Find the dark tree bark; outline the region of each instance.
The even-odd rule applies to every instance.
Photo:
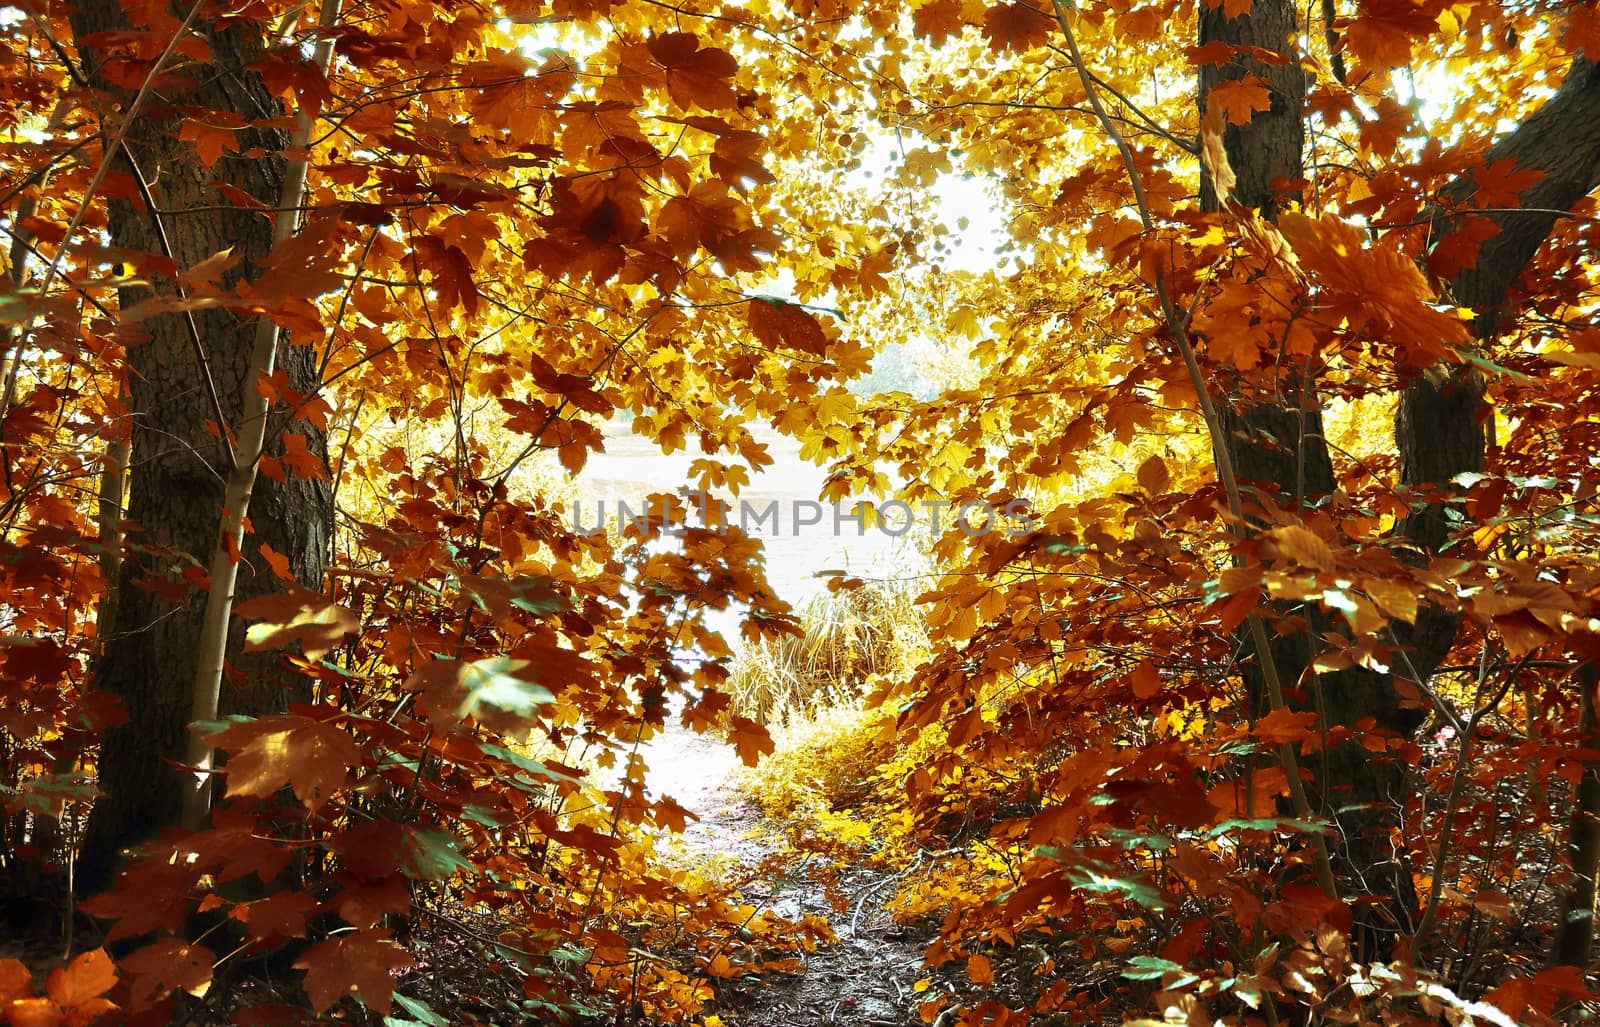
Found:
[[[1455,207],[1435,215],[1435,234],[1447,232],[1456,217],[1491,216],[1502,230],[1481,248],[1478,262],[1449,282],[1452,299],[1479,312],[1478,335],[1487,340],[1512,304],[1511,288],[1560,215],[1600,183],[1600,76],[1591,62],[1576,62],[1559,93],[1487,154],[1486,163],[1512,158],[1520,169],[1539,169],[1545,176],[1522,195],[1521,211],[1470,215],[1473,182],[1465,175],[1446,192]],[[1357,900],[1357,948],[1367,958],[1382,958],[1389,941],[1409,927],[1416,904],[1411,874],[1395,856],[1390,837],[1405,790],[1405,769],[1392,761],[1376,759],[1353,740],[1308,759],[1313,806],[1340,828],[1334,867]],[[1292,58],[1271,66],[1242,55],[1226,66],[1201,66],[1199,104],[1203,113],[1215,85],[1248,74],[1258,75],[1272,88],[1272,107],[1245,126],[1228,128],[1223,140],[1237,180],[1233,199],[1271,219],[1295,192],[1302,172],[1304,80],[1293,47],[1298,34],[1295,5],[1285,0],[1258,0],[1245,16],[1228,20],[1220,7],[1201,6],[1199,42],[1263,48]],[[1230,455],[1242,481],[1280,505],[1300,506],[1332,491],[1335,485],[1311,368],[1286,368],[1272,382],[1246,382],[1221,404]],[[1402,485],[1444,491],[1456,475],[1484,468],[1488,411],[1482,377],[1469,365],[1432,368],[1404,389],[1395,426]],[[1283,619],[1272,649],[1285,685],[1300,685],[1294,704],[1319,711],[1326,726],[1351,728],[1368,716],[1382,729],[1408,737],[1420,726],[1424,713],[1401,702],[1392,675],[1361,669],[1307,675],[1321,635],[1337,627],[1314,610]],[[1436,609],[1424,609],[1414,625],[1390,624],[1391,639],[1407,654],[1406,672],[1427,679],[1454,642],[1458,621]],[[1400,528],[1420,558],[1440,550],[1450,535],[1442,503],[1423,504]],[[1202,181],[1201,203],[1209,210],[1220,208],[1209,178]],[[1259,669],[1246,668],[1246,686],[1259,695]]]
[[[1593,942],[1597,873],[1600,869],[1600,760],[1586,760],[1573,802],[1566,851],[1573,876],[1569,885],[1562,891],[1558,916],[1551,942],[1549,961],[1550,966],[1575,966],[1587,971]],[[1595,689],[1600,683],[1600,671],[1590,662],[1580,667],[1576,676],[1580,689],[1580,745],[1591,750],[1600,745],[1600,725],[1596,718]]]
[[[163,315],[121,327],[127,341],[133,430],[127,517],[135,524],[117,585],[115,620],[96,672],[96,685],[121,699],[128,722],[104,735],[98,763],[103,799],[94,807],[83,844],[79,878],[86,890],[107,884],[122,851],[179,820],[182,789],[172,762],[182,760],[205,592],[185,583],[178,603],[157,595],[146,585],[152,578],[181,584],[184,568],[205,569],[218,538],[226,451],[209,428],[217,403],[230,430],[238,430],[255,323],[226,310],[208,309],[193,312],[202,358],[183,316]],[[240,190],[269,208],[277,206],[285,167],[283,132],[249,127],[239,132],[239,154],[225,154],[207,169],[177,137],[186,108],[231,111],[252,122],[277,117],[282,110],[249,66],[265,49],[261,27],[235,21],[225,31],[203,22],[195,27],[210,47],[211,61],[163,75],[130,126],[127,151],[108,155],[117,170],[144,177],[158,210],[124,200],[111,201],[108,228],[114,245],[147,254],[161,254],[163,231],[177,266],[184,269],[229,247],[239,261],[223,276],[224,287],[257,275],[272,242],[269,215],[233,206],[215,187],[219,182]],[[262,541],[286,556],[300,584],[321,588],[331,520],[328,483],[291,477],[283,483],[262,479],[249,508],[254,534],[246,539],[237,595],[242,599],[279,588],[256,554]],[[70,16],[82,63],[108,111],[128,106],[132,93],[107,81],[91,35],[131,27],[118,0],[78,0]],[[223,692],[226,711],[256,713],[282,708],[295,683],[270,659],[246,658],[231,662],[238,675]],[[279,365],[298,391],[316,392],[316,362],[313,350],[280,341]],[[312,452],[326,457],[325,437],[311,425],[298,424]],[[125,308],[151,297],[147,290],[127,289],[120,297]],[[170,296],[173,283],[152,275],[156,291]],[[235,624],[229,653],[238,653],[243,627]]]
[[[1254,75],[1261,79],[1271,91],[1271,108],[1257,113],[1246,125],[1227,124],[1223,138],[1236,178],[1233,198],[1242,205],[1256,210],[1273,221],[1290,200],[1300,198],[1305,134],[1303,118],[1308,78],[1300,66],[1295,42],[1300,34],[1296,5],[1278,0],[1262,0],[1241,17],[1229,19],[1222,5],[1199,4],[1199,41],[1280,54],[1287,60],[1269,64],[1239,51],[1225,64],[1206,63],[1199,67],[1199,104],[1202,115],[1208,109],[1210,93],[1219,85]],[[1208,175],[1201,182],[1202,209],[1217,210],[1221,205]]]
[[[1508,310],[1515,307],[1514,285],[1561,215],[1600,184],[1600,66],[1583,59],[1575,63],[1555,96],[1484,155],[1485,165],[1511,160],[1517,169],[1542,171],[1543,177],[1522,193],[1520,209],[1473,213],[1474,180],[1463,175],[1445,191],[1446,208],[1434,214],[1432,232],[1437,241],[1465,217],[1489,218],[1500,230],[1482,244],[1476,264],[1461,271],[1449,284],[1448,298],[1479,313],[1474,328],[1479,339],[1492,339]],[[1415,486],[1440,485],[1461,472],[1482,470],[1486,439],[1487,412],[1482,375],[1470,365],[1435,368],[1417,378],[1402,394],[1395,433],[1401,461],[1401,484]],[[1438,552],[1448,532],[1442,508],[1436,504],[1423,508],[1406,523],[1404,531],[1424,552]]]

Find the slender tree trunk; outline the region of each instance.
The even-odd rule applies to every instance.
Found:
[[[107,884],[121,851],[178,822],[182,789],[173,764],[182,759],[204,598],[200,582],[218,535],[227,455],[213,427],[218,406],[229,430],[237,430],[251,354],[255,324],[223,309],[194,311],[194,336],[184,316],[164,315],[120,326],[128,352],[132,431],[128,519],[135,523],[117,585],[115,617],[96,671],[96,685],[121,698],[128,723],[105,734],[98,761],[102,799],[93,812],[83,844],[79,880],[87,890]],[[253,122],[281,116],[281,109],[249,66],[265,49],[261,27],[235,21],[224,31],[201,21],[196,29],[210,47],[211,61],[164,74],[129,129],[127,151],[104,155],[119,171],[145,181],[157,210],[124,199],[110,202],[109,230],[113,244],[149,256],[169,248],[177,267],[187,268],[230,247],[237,262],[222,275],[225,288],[256,274],[271,245],[271,215],[234,206],[216,188],[223,183],[271,208],[277,201],[285,165],[282,131],[249,127],[238,132],[238,149],[205,168],[177,136],[186,109],[231,111]],[[306,587],[321,588],[331,513],[327,483],[291,477],[286,482],[263,481],[249,507],[254,534],[245,541],[238,593],[241,599],[278,589],[256,552],[262,541],[287,557],[293,575]],[[281,708],[296,684],[269,659],[234,660],[237,675],[223,696],[223,710],[258,713]],[[102,58],[81,42],[95,33],[128,29],[131,23],[118,0],[77,0],[71,19],[84,67],[111,110],[131,95],[100,75]],[[309,348],[282,345],[280,365],[295,389],[309,393],[317,387],[315,355]],[[325,460],[325,437],[311,425],[295,428]],[[125,308],[150,297],[143,289],[128,289],[121,296]],[[171,281],[149,274],[158,294],[171,295]],[[237,654],[242,631],[236,625],[229,651]]]

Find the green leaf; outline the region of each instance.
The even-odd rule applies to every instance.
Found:
[[[1464,348],[1457,351],[1458,355],[1468,362],[1490,372],[1507,376],[1516,381],[1529,384],[1533,379],[1527,375],[1495,363],[1484,357],[1473,348]]]
[[[490,828],[498,828],[503,826],[498,818],[486,807],[471,803],[462,805],[462,818]]]
[[[501,657],[491,657],[462,665],[460,683],[463,693],[460,709],[461,715],[482,719],[479,712],[486,707],[517,716],[526,717],[533,715],[539,707],[554,702],[554,696],[548,689],[524,676],[532,667],[531,661]]]
[[[1326,832],[1330,826],[1324,822],[1309,821],[1292,818],[1278,817],[1280,818],[1231,818],[1215,825],[1205,831],[1202,836],[1207,839],[1214,839],[1236,831],[1287,832],[1308,834]]]
[[[1159,980],[1169,973],[1177,973],[1185,976],[1191,981],[1197,979],[1192,975],[1187,975],[1181,965],[1166,959],[1145,955],[1141,955],[1128,958],[1126,968],[1122,970],[1121,976],[1131,980]]]
[[[102,794],[95,784],[78,772],[45,773],[24,782],[15,792],[22,807],[35,812],[57,815],[70,803],[90,803]]]
[[[511,749],[487,743],[480,743],[479,747],[484,754],[501,759],[536,777],[554,783],[573,782],[579,779],[571,775],[551,769],[541,761],[523,755]]]
[[[1106,832],[1109,839],[1126,850],[1147,849],[1154,851],[1164,851],[1171,848],[1175,842],[1164,834],[1116,829]]]
[[[190,730],[196,733],[201,739],[208,739],[237,724],[250,722],[257,718],[238,714],[233,714],[222,719],[209,721],[195,721],[190,724]]]
[[[1109,865],[1086,861],[1080,852],[1042,845],[1034,850],[1034,855],[1064,863],[1063,873],[1076,888],[1098,894],[1119,894],[1151,910],[1158,911],[1166,907],[1167,901],[1160,891],[1142,880],[1118,876]]]
[[[394,1001],[416,1020],[403,1022],[418,1022],[433,1027],[450,1027],[449,1021],[437,1013],[425,1002],[396,993],[393,997]],[[388,1027],[392,1018],[385,1018],[384,1024]]]
[[[452,876],[455,872],[470,870],[472,865],[457,852],[456,839],[445,831],[406,826],[403,831],[401,851],[398,855],[399,866],[412,878],[442,880]]]

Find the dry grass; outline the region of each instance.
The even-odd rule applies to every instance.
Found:
[[[919,575],[869,580],[858,587],[827,593],[805,602],[799,611],[804,634],[754,643],[741,653],[724,688],[732,698],[731,711],[765,723],[781,724],[795,718],[807,719],[830,707],[851,702],[867,692],[876,679],[907,674],[926,658],[928,642],[922,612],[914,601],[924,586]]]

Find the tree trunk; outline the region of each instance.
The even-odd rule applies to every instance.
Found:
[[[1592,62],[1578,61],[1558,94],[1486,155],[1485,164],[1507,159],[1546,174],[1522,195],[1522,207],[1545,212],[1490,214],[1502,231],[1484,243],[1476,265],[1461,272],[1449,285],[1454,302],[1479,310],[1478,336],[1490,337],[1508,305],[1511,287],[1562,212],[1600,184],[1600,76]],[[1295,5],[1285,0],[1258,0],[1246,15],[1228,20],[1220,6],[1201,5],[1199,42],[1266,49],[1292,58],[1282,65],[1266,65],[1242,54],[1225,66],[1201,66],[1199,102],[1202,113],[1216,84],[1254,73],[1272,88],[1272,107],[1243,126],[1228,126],[1223,140],[1237,180],[1233,199],[1271,219],[1298,191],[1305,130],[1302,115],[1305,85],[1293,47],[1299,33]],[[1407,928],[1416,905],[1411,874],[1395,856],[1390,838],[1405,790],[1405,767],[1375,758],[1354,740],[1309,758],[1314,806],[1338,825],[1342,840],[1334,849],[1336,869],[1362,901],[1357,908],[1357,951],[1367,958],[1381,958],[1393,936]],[[1298,381],[1244,384],[1223,406],[1231,457],[1242,481],[1253,481],[1266,499],[1299,506],[1333,489],[1331,466],[1311,369],[1290,369]],[[1484,468],[1488,418],[1483,379],[1471,365],[1432,368],[1403,390],[1395,428],[1403,485],[1447,489],[1455,476]],[[1306,626],[1273,642],[1284,685],[1303,684],[1295,704],[1319,711],[1326,726],[1352,727],[1371,716],[1379,728],[1408,738],[1421,724],[1422,711],[1402,705],[1391,676],[1359,668],[1307,677],[1316,637],[1333,626],[1315,611],[1300,611]],[[1427,679],[1453,644],[1458,621],[1436,609],[1424,609],[1414,625],[1390,624],[1394,643],[1410,652],[1407,670]],[[1439,551],[1450,535],[1443,505],[1424,505],[1400,527],[1421,556]],[[1470,207],[1473,181],[1464,175],[1446,193],[1460,207]],[[1200,190],[1203,207],[1221,208],[1208,176]],[[1450,229],[1452,214],[1435,215],[1436,236]],[[1258,693],[1252,665],[1245,680]]]
[[[1596,893],[1596,876],[1600,871],[1600,760],[1584,760],[1582,775],[1574,795],[1567,842],[1567,857],[1573,878],[1561,895],[1559,913],[1552,939],[1549,957],[1549,966],[1573,966],[1588,971],[1593,940]],[[1600,671],[1591,663],[1584,663],[1575,675],[1580,688],[1580,744],[1587,750],[1600,745],[1595,704],[1595,690],[1600,681]]]
[[[80,881],[87,890],[108,884],[121,851],[178,821],[182,791],[174,762],[182,759],[204,595],[197,585],[218,537],[227,453],[211,426],[218,405],[229,430],[237,430],[249,365],[254,324],[225,309],[193,311],[194,339],[185,316],[167,314],[120,326],[128,346],[130,408],[133,422],[127,517],[135,524],[117,585],[115,620],[96,671],[96,685],[121,699],[128,722],[104,735],[98,764],[103,797],[91,815],[80,860]],[[261,27],[235,21],[225,30],[197,24],[212,53],[210,62],[163,74],[128,129],[127,151],[106,155],[116,170],[145,179],[157,210],[123,199],[109,203],[111,243],[142,254],[161,254],[167,246],[177,267],[187,268],[230,247],[237,262],[221,277],[224,287],[255,276],[272,243],[269,215],[231,205],[213,183],[239,189],[268,208],[276,206],[285,166],[282,131],[250,127],[238,132],[238,153],[225,153],[208,169],[177,137],[186,108],[234,112],[251,122],[277,117],[282,109],[249,66],[265,49]],[[245,542],[238,592],[240,599],[277,590],[277,582],[256,553],[263,541],[288,559],[292,574],[306,587],[321,589],[331,514],[327,482],[290,477],[286,482],[263,480],[249,507],[253,533]],[[101,56],[83,43],[94,33],[128,29],[130,22],[118,0],[77,0],[71,15],[82,63],[108,109],[127,106],[132,94],[101,76]],[[224,710],[257,714],[282,708],[295,684],[273,659],[248,658],[233,663],[238,675],[224,692]],[[317,389],[315,353],[308,347],[282,346],[280,364],[295,389],[309,394]],[[301,423],[310,450],[325,459],[326,439],[317,428]],[[120,297],[125,309],[151,296],[145,289],[126,289]],[[147,275],[160,295],[172,295],[173,284],[163,276]],[[235,625],[229,651],[237,654],[243,629]]]

